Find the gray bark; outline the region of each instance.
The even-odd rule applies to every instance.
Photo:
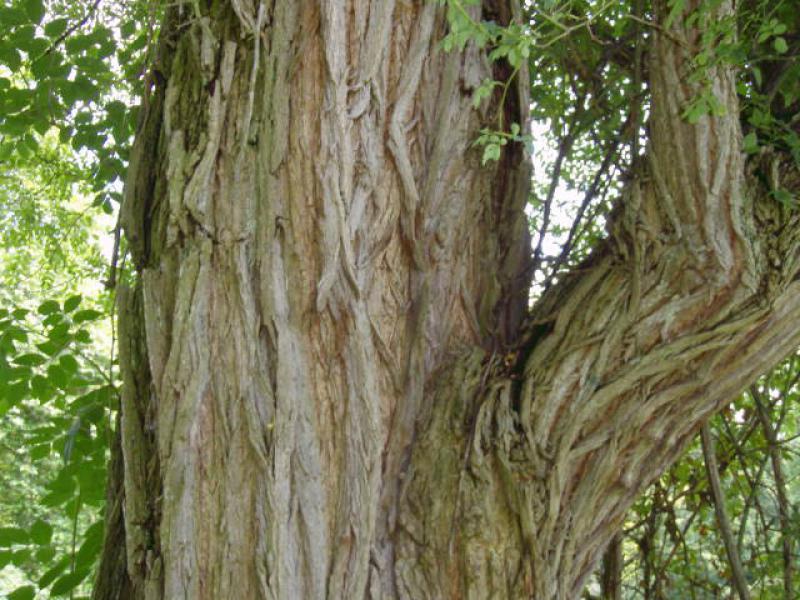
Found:
[[[473,141],[498,106],[471,107],[472,91],[493,68],[475,47],[445,55],[438,46],[447,24],[437,3],[382,0],[268,2],[230,1],[192,15],[187,5],[169,10],[149,98],[133,152],[122,218],[140,280],[119,296],[125,393],[122,404],[126,566],[104,559],[100,581],[126,581],[134,598],[575,598],[638,492],[674,460],[701,422],[800,342],[800,332],[785,327],[799,318],[797,218],[748,181],[741,153],[732,72],[721,67],[711,74],[713,87],[729,112],[689,126],[679,116],[698,86],[682,83],[689,52],[671,40],[693,37],[678,21],[669,38],[656,33],[651,51],[652,133],[648,165],[629,186],[604,246],[525,314],[530,246],[524,216],[529,170],[521,147],[508,146],[499,162],[483,167]],[[506,122],[524,122],[527,104],[524,72],[506,101]],[[512,16],[512,2],[484,2],[483,14],[504,23]],[[120,597],[98,584],[95,598]]]

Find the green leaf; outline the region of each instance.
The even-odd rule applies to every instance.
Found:
[[[129,20],[124,22],[123,22],[119,29],[120,33],[123,38],[128,38],[132,36],[136,31],[137,22],[133,20]]]
[[[487,162],[499,160],[501,153],[501,148],[499,144],[495,143],[490,143],[485,146],[482,158],[482,163],[484,166]]]
[[[99,555],[103,540],[104,525],[102,521],[98,521],[88,528],[85,533],[85,538],[83,543],[76,554],[76,565],[80,568],[90,568]]]
[[[56,478],[52,482],[47,485],[47,488],[53,491],[67,491],[71,494],[75,489],[75,481],[72,475],[66,470],[62,470]]]
[[[64,321],[64,315],[59,312],[55,312],[50,314],[42,321],[45,326],[51,327],[60,323]]]
[[[18,366],[20,367],[6,368],[4,374],[6,382],[19,381],[25,381],[30,378],[31,373],[31,369],[26,366]]]
[[[35,38],[35,34],[36,30],[35,26],[27,22],[25,25],[15,28],[12,32],[10,38],[13,43],[21,50],[26,52],[29,50],[29,46]]]
[[[82,295],[75,295],[66,299],[64,303],[64,312],[68,313],[76,309],[80,303],[82,299]]]
[[[47,355],[52,357],[56,354],[61,350],[63,345],[55,342],[51,340],[49,340],[35,345],[42,352]]]
[[[59,18],[51,21],[47,23],[44,27],[44,31],[47,36],[51,38],[56,38],[62,34],[68,28],[69,20],[65,18]]]
[[[13,555],[12,551],[5,550],[0,552],[0,570],[1,570],[10,563]]]
[[[13,26],[17,26],[22,25],[28,22],[28,18],[24,11],[17,8],[0,7],[0,22],[6,27],[10,28]]]
[[[48,315],[56,312],[60,310],[60,306],[58,302],[54,300],[48,300],[41,304],[38,308],[38,312],[43,315]]]
[[[696,124],[704,116],[708,114],[709,108],[703,98],[700,98],[691,104],[687,109],[682,116],[691,124]]]
[[[10,406],[16,406],[21,400],[27,396],[29,390],[27,381],[22,381],[7,387],[4,395],[5,396],[4,400],[9,403]]]
[[[70,556],[65,556],[55,565],[41,576],[37,583],[40,589],[43,589],[49,586],[68,566],[70,562]]]
[[[48,379],[40,375],[36,375],[31,380],[31,392],[34,398],[36,398],[42,405],[52,399],[55,394],[55,388]]]
[[[776,37],[773,42],[773,46],[776,52],[780,54],[785,54],[788,50],[788,45],[784,37]]]
[[[4,92],[3,98],[6,114],[13,113],[17,113],[29,106],[33,99],[34,94],[31,90],[20,88],[12,88]]]
[[[36,544],[41,545],[48,544],[51,540],[53,532],[52,526],[48,523],[40,519],[33,523],[30,530],[30,539]]]
[[[57,365],[53,364],[47,368],[47,378],[49,383],[55,387],[62,389],[66,388],[69,384],[72,375],[70,375]]]
[[[39,444],[33,447],[30,452],[30,456],[32,460],[40,460],[50,455],[52,451],[51,445],[48,443],[43,444]]]
[[[90,35],[75,35],[66,40],[65,45],[67,52],[71,54],[77,54],[91,47],[94,43],[94,38]]]
[[[38,366],[43,364],[48,361],[46,357],[36,353],[29,353],[18,356],[13,360],[17,364],[27,366]]]
[[[29,539],[28,533],[24,529],[13,527],[2,527],[0,530],[0,547],[8,547],[17,544],[24,544],[28,543]]]
[[[75,373],[79,368],[79,364],[77,360],[72,354],[66,354],[61,356],[59,360],[59,364],[64,371],[68,373]]]
[[[24,10],[31,22],[35,24],[39,24],[44,16],[45,12],[44,4],[42,0],[24,0]]]
[[[7,596],[7,600],[32,600],[35,598],[36,588],[30,585],[26,585],[18,588],[13,591]]]
[[[13,564],[18,567],[22,566],[29,561],[31,554],[31,550],[28,548],[24,548],[14,552],[11,559]]]
[[[746,153],[752,154],[758,151],[758,140],[756,132],[752,131],[745,136],[743,140],[743,148]]]
[[[21,56],[16,48],[2,45],[4,46],[0,46],[0,63],[7,65],[12,71],[18,70],[22,64]]]
[[[51,546],[44,546],[35,551],[35,557],[37,561],[44,564],[48,563],[54,558],[56,554],[56,550]]]
[[[76,312],[73,317],[73,321],[77,324],[77,323],[81,323],[86,321],[95,320],[103,316],[99,311],[91,309],[87,309]]]
[[[757,87],[761,87],[763,79],[762,73],[759,67],[753,66],[751,70]]]
[[[18,327],[10,327],[6,330],[5,335],[11,340],[15,340],[21,342],[26,342],[28,338],[26,331]]]
[[[62,596],[67,595],[79,585],[84,580],[88,573],[88,571],[76,571],[76,572],[65,575],[56,580],[51,589],[51,596]]]
[[[773,195],[776,200],[785,206],[791,206],[794,202],[794,198],[792,194],[788,191],[784,189],[778,189],[773,191]]]
[[[68,322],[62,322],[55,325],[48,333],[48,338],[52,341],[56,343],[64,343],[68,336],[70,325]],[[52,316],[60,316],[60,314]]]
[[[73,494],[71,490],[58,490],[50,493],[41,498],[40,504],[47,507],[54,507],[62,505],[71,499]]]

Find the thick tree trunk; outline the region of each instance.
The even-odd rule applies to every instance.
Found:
[[[799,317],[797,219],[759,190],[745,187],[732,75],[721,68],[711,79],[729,114],[688,126],[678,115],[696,89],[681,83],[688,51],[671,39],[693,39],[677,23],[669,39],[656,34],[650,67],[653,108],[650,165],[630,186],[607,242],[580,270],[552,289],[525,318],[530,248],[523,211],[529,174],[521,147],[509,147],[499,162],[483,168],[472,142],[498,106],[472,109],[472,90],[487,76],[503,78],[474,47],[445,55],[438,46],[447,26],[438,3],[383,0],[268,2],[233,1],[170,10],[132,158],[122,218],[140,278],[135,288],[120,293],[124,494],[124,530],[127,561],[104,559],[95,598],[118,598],[118,588],[137,598],[570,598],[576,596],[638,491],[673,460],[704,419],[800,341],[800,332],[782,325]],[[521,74],[503,109],[509,121],[525,122],[527,82]],[[505,22],[514,16],[510,0],[486,0],[481,17]]]

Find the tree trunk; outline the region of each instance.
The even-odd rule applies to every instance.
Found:
[[[471,107],[472,92],[486,76],[504,80],[510,71],[469,44],[463,53],[439,50],[447,22],[439,3],[380,0],[268,2],[235,1],[170,8],[131,160],[122,219],[139,276],[134,288],[120,291],[121,368],[124,382],[120,435],[124,464],[124,511],[109,511],[109,532],[124,530],[127,564],[110,555],[101,565],[95,598],[183,598],[573,598],[579,591],[638,492],[674,460],[703,420],[800,342],[800,331],[785,326],[799,318],[797,218],[744,178],[732,72],[719,67],[710,82],[728,113],[688,125],[679,115],[699,86],[681,83],[694,33],[676,21],[669,37],[656,34],[651,51],[652,135],[648,165],[628,187],[606,243],[527,312],[530,246],[524,212],[530,172],[521,146],[508,145],[499,161],[483,167],[473,141],[497,110],[500,94],[481,110]],[[525,122],[527,77],[521,72],[503,106],[507,122]],[[485,0],[474,16],[503,23],[515,16],[511,0]]]

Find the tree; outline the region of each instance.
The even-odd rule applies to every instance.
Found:
[[[476,43],[445,53],[446,9],[436,3],[383,1],[254,3],[239,1],[176,5],[167,10],[131,157],[121,217],[137,273],[136,283],[119,289],[120,362],[123,384],[119,446],[113,451],[104,555],[94,593],[96,598],[576,597],[637,494],[672,462],[704,421],[800,342],[798,213],[779,200],[799,189],[796,166],[778,149],[743,158],[735,67],[720,59],[690,78],[709,42],[700,28],[733,19],[731,2],[654,2],[647,62],[636,61],[650,91],[648,143],[610,217],[607,238],[527,309],[531,263],[525,213],[530,168],[522,144],[508,143],[484,166],[473,142],[499,111],[502,123],[527,123],[527,71],[509,60],[490,63]],[[520,10],[509,0],[485,0],[481,6],[449,5],[482,22],[511,23]],[[473,108],[472,95],[486,77],[505,82],[484,107]]]

